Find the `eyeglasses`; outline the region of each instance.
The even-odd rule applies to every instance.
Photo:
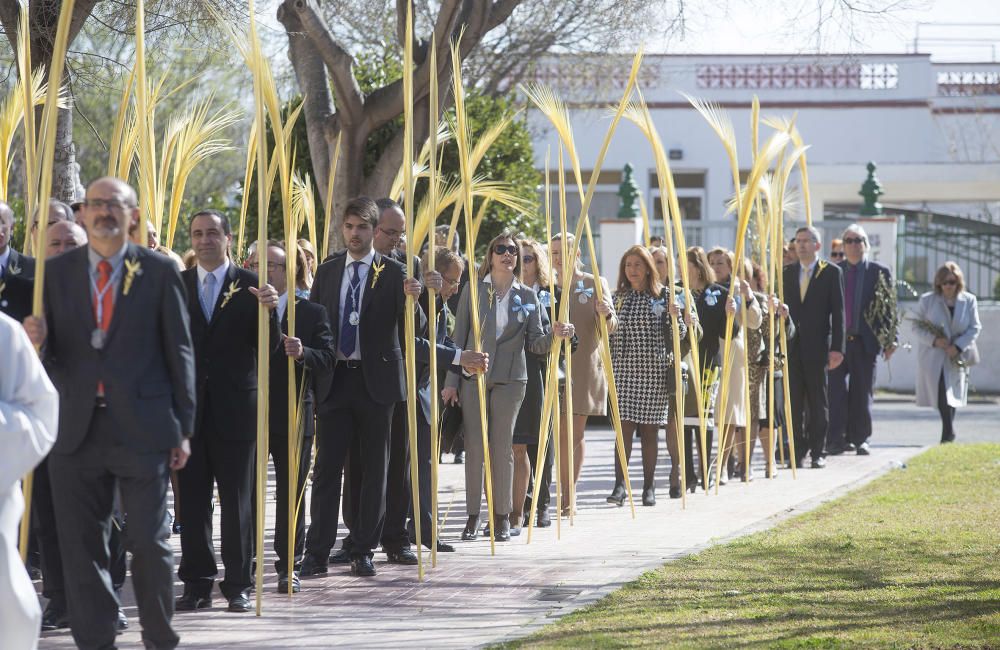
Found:
[[[99,209],[105,208],[112,211],[121,211],[127,208],[135,207],[128,204],[120,200],[116,199],[107,200],[103,199],[87,199],[84,203],[84,205],[90,208]]]
[[[451,279],[445,276],[442,276],[443,283],[448,286],[455,286],[459,285],[461,281],[461,277],[455,279]]]
[[[865,242],[864,238],[858,237],[845,237],[842,241],[846,244],[861,244]]]
[[[845,257],[845,253],[840,251],[835,251],[837,252],[831,252],[830,255],[831,259],[840,259]]]
[[[951,279],[941,282],[942,287],[943,286],[957,286],[958,282],[956,279]]]
[[[505,254],[509,254],[512,256],[516,257],[518,253],[518,247],[515,245],[510,245],[496,244],[493,249],[493,251],[496,255],[501,256]]]
[[[277,269],[283,269],[287,267],[283,264],[279,264],[271,262],[268,262],[266,266],[269,272],[275,271]],[[259,263],[253,262],[248,265],[249,270],[256,271],[259,269]]]
[[[534,255],[528,254],[522,257],[523,262],[527,263],[531,263],[536,261],[536,257]]]

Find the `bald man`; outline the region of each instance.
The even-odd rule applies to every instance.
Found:
[[[48,227],[47,235],[46,257],[52,257],[87,244],[88,238],[85,230],[73,221],[59,221]]]

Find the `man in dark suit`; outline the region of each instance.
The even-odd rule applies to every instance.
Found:
[[[887,361],[896,349],[894,344],[884,350],[865,313],[875,301],[877,283],[881,278],[890,291],[895,290],[890,271],[887,267],[867,258],[869,243],[864,229],[859,224],[852,224],[844,231],[842,238],[846,260],[840,262],[844,283],[844,306],[846,329],[846,354],[842,364],[828,373],[831,410],[829,438],[827,442],[827,452],[832,455],[854,450],[859,455],[870,455],[868,439],[872,433],[872,405],[877,356],[882,353]],[[875,322],[876,329],[884,324]]]
[[[797,461],[800,467],[807,452],[811,454],[811,468],[823,468],[826,464],[824,453],[828,424],[828,390],[826,370],[835,368],[842,363],[844,350],[844,301],[841,268],[816,257],[823,243],[818,229],[810,226],[797,229],[794,242],[799,263],[786,266],[783,270],[785,299],[798,334],[789,344],[790,399],[796,448]],[[808,423],[804,416],[808,408]]]
[[[10,245],[14,224],[14,213],[7,203],[0,201],[0,311],[20,322],[31,313],[34,269],[34,259],[18,252]]]
[[[343,469],[350,454],[352,474],[357,472],[350,498],[353,513],[351,531],[352,572],[364,576],[374,576],[373,551],[381,539],[385,513],[385,497],[391,423],[394,406],[405,398],[403,355],[399,333],[405,308],[404,269],[399,263],[376,252],[372,244],[379,211],[372,199],[360,196],[347,203],[342,222],[342,233],[348,249],[318,266],[310,298],[326,307],[333,327],[337,360],[332,374],[317,381],[318,436],[311,505],[311,520],[301,572],[303,577],[327,573],[328,556],[336,540]]]
[[[197,257],[197,265],[183,273],[196,360],[197,404],[192,460],[178,475],[179,482],[182,555],[178,575],[184,583],[184,591],[175,604],[179,612],[211,607],[211,590],[218,571],[212,537],[212,509],[213,485],[217,485],[222,512],[221,555],[226,572],[220,588],[232,613],[250,611],[254,459],[256,450],[258,304],[272,310],[278,306],[278,294],[270,284],[258,290],[258,276],[233,264],[229,258],[232,236],[227,216],[207,209],[192,216],[190,223],[191,243]],[[280,344],[276,321],[270,329],[269,350],[276,350]]]
[[[290,295],[286,288],[287,253],[283,242],[269,241],[267,247],[268,279],[279,295],[277,318],[281,328],[282,348],[272,354],[270,366],[269,450],[274,462],[276,481],[276,514],[274,540],[279,593],[288,593],[289,579],[296,594],[300,589],[297,568],[288,576],[288,507],[290,461],[289,438],[299,441],[296,503],[301,502],[310,465],[314,431],[314,376],[331,372],[335,358],[334,341],[325,309],[322,305],[296,297],[294,287]],[[295,359],[295,385],[299,408],[300,436],[289,436],[288,407],[288,358]],[[300,566],[305,544],[305,517],[304,503],[296,515],[294,567]],[[304,253],[297,246],[296,273],[298,280],[304,278],[306,270]],[[294,336],[288,336],[288,302],[294,300],[296,321]],[[259,267],[256,251],[248,262],[249,269],[256,273]]]
[[[25,327],[34,343],[43,345],[47,368],[60,393],[59,437],[48,460],[60,539],[69,541],[60,544],[73,639],[80,648],[114,647],[119,603],[111,586],[108,543],[115,484],[120,489],[123,509],[128,512],[128,539],[144,643],[153,648],[174,648],[180,639],[170,626],[173,612],[172,553],[168,540],[166,493],[170,470],[183,468],[190,454],[189,438],[194,430],[194,360],[183,284],[175,266],[166,258],[126,242],[128,224],[138,212],[135,191],[119,179],[101,178],[88,187],[84,217],[90,238],[90,244],[50,260],[45,278],[45,319],[26,318]]]

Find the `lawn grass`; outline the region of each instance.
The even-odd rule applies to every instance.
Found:
[[[503,646],[576,648],[661,647],[708,648],[747,646],[782,648],[888,647],[893,648],[1000,648],[1000,444],[938,446],[912,459],[907,468],[896,470],[833,502],[767,530],[668,564],[641,577],[593,605],[568,616],[529,637]]]

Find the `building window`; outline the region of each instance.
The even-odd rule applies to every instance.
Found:
[[[706,173],[702,171],[683,171],[672,173],[682,220],[702,220],[704,216]],[[666,208],[661,201],[657,173],[651,172],[649,176],[649,182],[652,211],[651,217],[655,221],[664,221],[665,215],[669,217]]]

